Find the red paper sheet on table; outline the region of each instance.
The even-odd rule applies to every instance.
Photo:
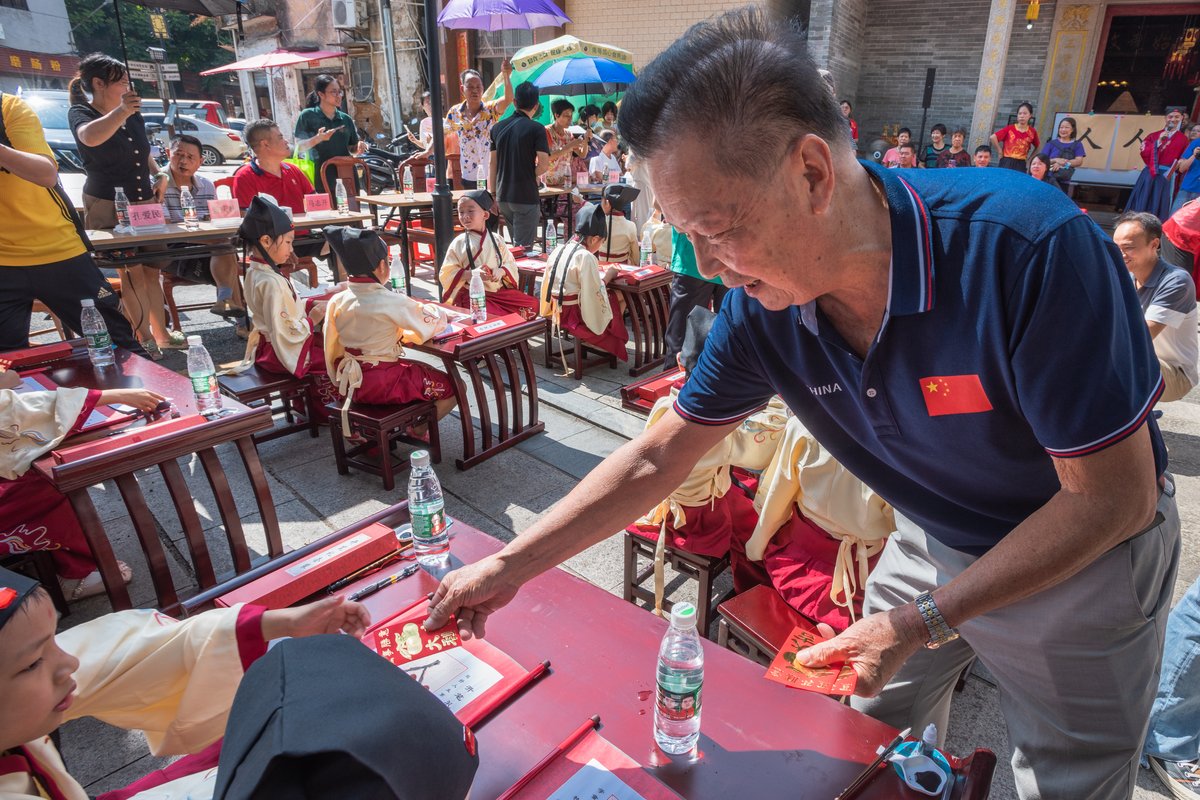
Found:
[[[849,663],[834,664],[825,667],[811,668],[794,663],[798,651],[824,641],[821,637],[802,627],[796,627],[789,635],[768,669],[765,677],[788,686],[825,694],[840,695],[851,695],[855,689],[857,673]]]
[[[577,798],[596,798],[600,800],[678,800],[679,796],[648,773],[634,760],[593,730],[571,749],[548,765],[522,790],[516,795],[517,800],[573,800]]]
[[[504,700],[506,695],[528,672],[504,652],[487,642],[474,638],[464,643],[459,637],[455,618],[435,632],[426,632],[421,624],[428,615],[426,605],[387,621],[368,633],[365,639],[370,647],[418,681],[437,696],[465,726],[472,728]]]

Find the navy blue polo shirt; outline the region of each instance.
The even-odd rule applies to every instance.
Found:
[[[1114,244],[1057,189],[1007,170],[887,170],[864,164],[886,189],[892,228],[891,292],[884,324],[865,361],[853,352],[814,303],[770,312],[738,288],[726,297],[697,366],[677,398],[675,410],[686,419],[716,426],[744,418],[777,392],[817,438],[842,464],[929,534],[950,547],[979,556],[1050,499],[1060,487],[1051,457],[1068,458],[1094,453],[1124,439],[1145,423],[1164,386],[1133,284]],[[1158,472],[1166,468],[1166,453],[1156,424],[1149,420]]]

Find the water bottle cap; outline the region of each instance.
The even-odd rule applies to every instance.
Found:
[[[410,459],[411,467],[415,468],[428,466],[430,462],[430,455],[428,451],[424,450],[417,450],[411,454]]]
[[[94,308],[95,304],[94,299],[81,299],[81,308]]]
[[[697,627],[697,617],[696,608],[693,604],[686,602],[678,602],[672,607],[671,614],[671,624],[676,627],[685,629]]]
[[[201,336],[197,335],[188,335],[187,338],[187,344],[189,347],[196,346],[202,346],[202,340]]]

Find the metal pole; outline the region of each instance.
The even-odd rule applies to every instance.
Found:
[[[392,118],[392,133],[393,137],[400,135],[405,130],[402,114],[402,109],[399,97],[398,72],[393,25],[391,0],[380,0],[380,14],[383,44],[388,83],[388,90],[390,98],[390,107]]]
[[[120,15],[120,0],[113,0],[115,20],[118,32],[118,36],[121,46],[122,58],[127,68],[129,60],[126,51],[125,38]]]
[[[446,180],[446,159],[442,122],[444,113],[441,100],[440,63],[440,40],[437,26],[438,0],[424,0],[424,24],[428,63],[428,83],[431,99],[433,148],[436,182],[433,194],[433,214],[436,255],[435,265],[443,262],[451,240],[451,192]]]

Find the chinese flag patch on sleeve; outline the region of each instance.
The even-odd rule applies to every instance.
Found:
[[[991,411],[993,407],[988,399],[977,374],[968,375],[934,376],[920,379],[920,389],[930,416],[977,413]]]

